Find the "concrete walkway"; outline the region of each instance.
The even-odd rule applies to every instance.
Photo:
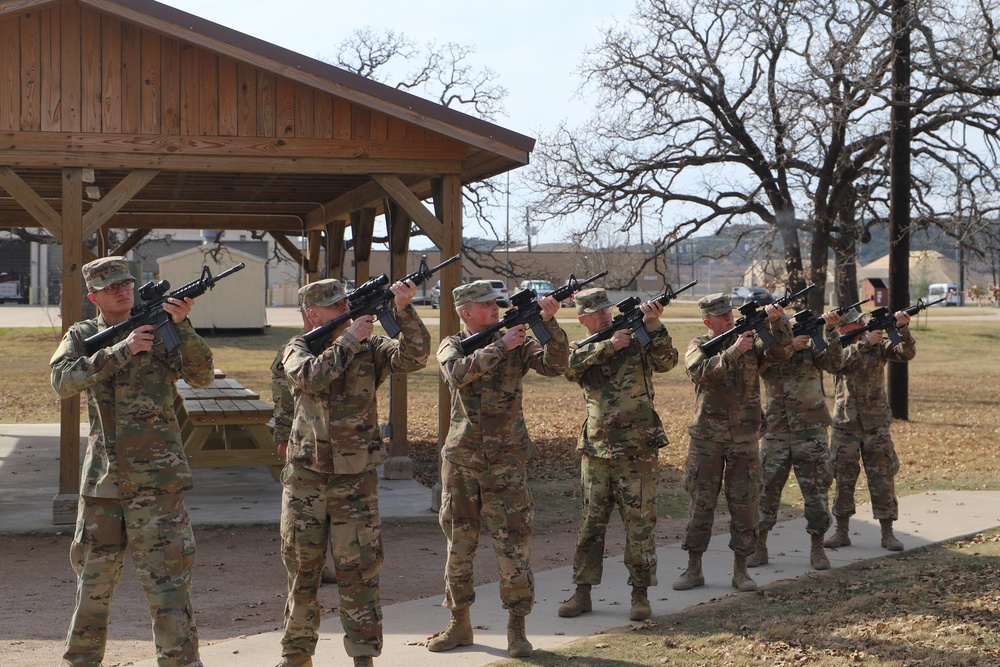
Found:
[[[420,644],[431,634],[444,629],[449,617],[440,595],[384,607],[385,647],[376,664],[395,667],[478,666],[506,658],[506,613],[501,607],[497,583],[477,587],[477,600],[472,612],[476,644],[447,653],[433,654]],[[58,453],[58,425],[0,425],[0,533],[66,531],[68,527],[51,524],[52,501],[57,489]],[[571,567],[536,572],[536,605],[527,622],[528,635],[536,650],[554,649],[574,640],[628,624],[629,590],[621,556],[605,560],[604,584],[593,589],[594,611],[575,619],[560,619],[555,610],[571,593]],[[196,489],[187,495],[187,504],[195,524],[277,523],[281,489],[265,468],[195,469]],[[927,493],[899,498],[901,519],[896,525],[896,533],[908,550],[977,533],[1000,525],[1000,491]],[[684,592],[672,591],[670,584],[686,566],[686,555],[676,543],[658,548],[660,586],[650,589],[650,600],[657,615],[669,614],[734,592],[730,585],[732,558],[726,534],[715,536],[703,560],[707,586]],[[808,564],[809,541],[802,518],[778,524],[769,536],[770,565],[750,570],[759,586],[816,572]],[[280,659],[280,632],[272,632],[203,644],[201,654],[208,666],[271,667]],[[428,490],[416,482],[380,480],[380,508],[384,519],[434,520]],[[879,525],[870,516],[870,506],[864,505],[851,523],[853,547],[827,551],[834,568],[889,554],[879,546]],[[324,618],[315,664],[350,664],[343,649],[339,617]],[[388,547],[388,558],[406,557]],[[136,665],[153,667],[156,661],[151,659]]]

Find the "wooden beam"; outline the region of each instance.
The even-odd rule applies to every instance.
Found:
[[[111,132],[107,133],[87,132],[38,132],[10,130],[0,132],[0,149],[16,148],[23,151],[54,152],[70,154],[135,154],[199,156],[203,157],[326,158],[337,158],[360,162],[371,160],[430,161],[444,161],[454,163],[459,170],[468,153],[466,147],[455,142],[437,141],[409,141],[296,138],[172,135]]]
[[[404,373],[390,375],[389,402],[389,422],[391,434],[389,440],[389,457],[383,468],[383,478],[388,479],[413,479],[413,462],[409,455],[407,434],[408,430],[407,410],[408,398],[408,375]],[[385,208],[390,240],[390,278],[393,283],[407,275],[407,255],[409,250],[411,219],[407,211],[398,204],[391,201],[386,203]]]
[[[355,266],[355,284],[360,285],[370,278],[370,262],[376,213],[374,208],[365,208],[352,214],[352,227],[354,244]]]
[[[444,240],[444,229],[440,220],[433,215],[402,181],[399,176],[374,174],[372,177],[392,200],[398,204],[427,236],[440,248]]]
[[[35,191],[8,166],[0,164],[0,185],[44,228],[55,238],[61,241],[63,233],[63,224],[62,217],[38,195]]]
[[[82,220],[83,192],[82,169],[70,168],[62,171],[62,264],[61,309],[63,334],[81,318],[83,282],[81,258],[83,254]],[[80,478],[80,429],[81,401],[78,395],[62,401],[61,412],[59,472],[59,493],[53,507],[66,501],[65,497],[78,493]]]
[[[9,0],[0,4],[0,17],[7,15],[15,15],[32,11],[38,11],[54,5],[59,4],[57,0]]]
[[[131,172],[109,192],[97,202],[93,206],[83,217],[83,238],[85,239],[97,231],[114,215],[123,207],[146,185],[160,172],[156,170],[149,170],[140,169]]]
[[[326,225],[327,273],[327,278],[343,279],[345,252],[345,236],[346,226],[344,221],[334,221]]]
[[[276,231],[270,230],[268,232],[275,240],[278,245],[301,267],[305,268],[305,263],[304,258],[300,250],[284,233]]]
[[[151,229],[135,229],[127,239],[110,253],[112,255],[124,255],[133,248],[144,238],[150,233]]]
[[[308,255],[307,259],[306,268],[307,273],[306,280],[308,284],[320,279],[319,271],[320,267],[321,239],[321,231],[309,231],[306,236],[307,240],[307,251]]]
[[[300,234],[303,225],[300,217],[291,215],[194,213],[120,213],[114,216],[105,225],[114,229],[144,229],[149,230],[172,229],[206,229],[239,231],[252,230],[264,230]]]
[[[435,200],[435,208],[441,211],[444,230],[444,240],[440,247],[442,257],[448,257],[461,252],[462,228],[462,199],[460,179],[454,176],[446,176],[441,180]],[[459,285],[461,277],[461,260],[441,269],[440,330],[440,340],[459,332],[460,323],[454,305],[452,290]],[[451,402],[448,387],[441,379],[439,386],[439,445],[443,446],[451,421],[450,408]]]

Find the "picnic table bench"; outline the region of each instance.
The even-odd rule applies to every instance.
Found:
[[[272,405],[260,400],[259,395],[247,389],[234,379],[226,379],[224,373],[217,370],[213,386],[204,388],[194,388],[181,379],[176,384],[175,409],[183,438],[184,450],[191,467],[268,466],[275,480],[279,479],[283,462],[278,458],[268,423],[273,415]]]

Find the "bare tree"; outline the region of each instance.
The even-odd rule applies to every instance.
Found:
[[[610,28],[583,61],[584,89],[598,95],[594,118],[582,128],[561,127],[541,141],[534,173],[540,207],[551,220],[584,219],[583,236],[607,225],[629,230],[644,219],[660,219],[661,252],[696,234],[721,233],[735,225],[767,224],[781,250],[788,286],[797,289],[809,281],[825,285],[828,253],[835,251],[839,297],[856,290],[852,275],[857,242],[866,239],[866,225],[882,224],[887,213],[891,22],[889,2],[876,0],[640,0],[629,23]],[[988,210],[995,205],[997,140],[998,44],[993,0],[954,3],[943,0],[913,1],[913,157],[914,225],[953,224],[957,185],[978,190],[978,202]],[[823,293],[812,292],[810,307],[822,307]],[[803,244],[808,244],[808,264],[803,259]]]

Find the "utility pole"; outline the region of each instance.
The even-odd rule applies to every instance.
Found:
[[[911,132],[910,85],[911,74],[910,21],[911,8],[908,0],[892,0],[892,97],[890,141],[890,162],[891,166],[890,201],[889,305],[892,313],[909,306],[910,206],[910,154]],[[888,368],[888,400],[892,414],[897,419],[908,420],[908,363],[889,363]]]

